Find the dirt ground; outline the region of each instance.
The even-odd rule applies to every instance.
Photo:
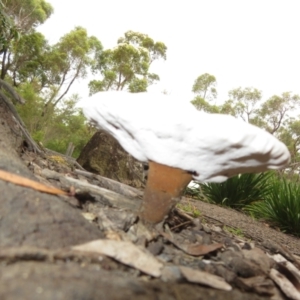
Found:
[[[270,240],[275,241],[279,244],[283,245],[294,254],[300,257],[300,238],[284,233],[276,229],[272,228],[265,222],[255,220],[248,216],[235,210],[218,206],[200,201],[185,198],[182,202],[188,204],[193,204],[200,212],[200,219],[203,218],[203,221],[223,227],[225,226],[234,229],[231,231],[236,231],[238,235],[247,240],[252,241],[256,244],[262,246]]]

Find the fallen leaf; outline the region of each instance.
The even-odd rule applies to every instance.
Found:
[[[156,258],[149,253],[139,248],[130,242],[125,241],[107,240],[103,239],[101,240],[97,240],[84,244],[72,247],[73,250],[88,252],[92,252],[106,255],[113,258],[118,261],[122,263],[135,268],[145,273],[154,277],[160,277],[163,264],[159,262]]]
[[[85,219],[92,222],[93,221],[97,219],[97,216],[95,214],[87,212],[83,212],[82,214]]]
[[[191,255],[196,256],[204,255],[222,248],[223,246],[223,244],[219,243],[216,243],[208,245],[199,244],[181,245],[181,249],[185,251],[186,253]]]
[[[195,283],[197,283],[212,287],[218,289],[227,291],[231,291],[232,287],[221,277],[202,271],[193,269],[188,267],[180,266],[179,267],[180,271],[187,281]]]
[[[266,295],[271,296],[275,295],[276,291],[275,285],[273,281],[266,276],[264,275],[262,276],[257,276],[246,278],[241,277],[237,277],[235,280],[235,285],[241,289],[245,291],[249,292],[253,291],[261,295]]]
[[[224,244],[218,243],[207,245],[197,243],[195,244],[183,244],[178,242],[171,236],[161,231],[160,230],[160,234],[170,242],[183,251],[189,255],[198,256],[204,255],[222,248]]]
[[[293,264],[285,258],[280,254],[277,254],[273,255],[268,255],[271,257],[279,264],[280,264],[284,265],[287,269],[295,275],[299,281],[300,283],[300,270]]]
[[[291,282],[283,275],[275,269],[271,269],[270,274],[269,274],[271,279],[277,284],[285,295],[290,298],[294,300],[300,300],[300,294]]]
[[[299,293],[300,291],[300,283],[297,277],[297,274],[294,274],[294,272],[290,270],[287,266],[282,263],[278,263],[276,267],[277,271],[278,271],[286,277],[294,286],[297,290]]]
[[[274,253],[278,253],[285,257],[287,259],[292,262],[300,269],[300,263],[293,254],[292,252],[285,247],[280,244],[268,239],[261,244],[266,248],[270,250],[270,251]]]
[[[105,233],[105,237],[110,240],[122,241],[120,240],[122,240],[122,236],[117,232],[115,231],[106,231]]]
[[[14,183],[14,184],[29,188],[42,192],[50,194],[61,195],[68,195],[68,193],[56,188],[48,186],[21,176],[14,174],[1,170],[0,171],[0,179],[1,179],[8,182]]]

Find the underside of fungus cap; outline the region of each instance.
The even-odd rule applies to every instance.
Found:
[[[158,93],[134,93],[111,91],[109,92],[100,92],[82,102],[83,112],[87,118],[94,121],[98,127],[105,130],[117,139],[124,149],[137,159],[141,161],[152,161],[192,173],[194,180],[201,181],[221,182],[232,176],[242,173],[260,172],[265,170],[282,168],[290,161],[290,155],[286,146],[269,133],[257,127],[228,115],[216,114],[208,114],[204,112],[197,111],[189,101]]]

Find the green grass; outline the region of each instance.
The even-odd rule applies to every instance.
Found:
[[[244,237],[244,234],[242,230],[243,229],[230,227],[228,226],[224,226],[223,229],[228,232],[232,234],[240,237]]]
[[[257,219],[261,219],[270,224],[280,229],[281,231],[295,235],[300,237],[300,186],[299,182],[292,181],[285,178],[279,178],[275,172],[267,172],[258,174],[244,174],[233,177],[222,183],[212,183],[200,184],[200,188],[192,187],[187,189],[186,193],[194,198],[223,206],[228,206],[237,210],[242,210],[251,216]],[[184,205],[181,209],[192,214],[197,214],[197,212],[193,212],[193,207],[189,205]],[[243,232],[232,232],[232,228],[227,230],[236,235],[241,235]]]
[[[300,236],[300,183],[291,182],[284,178],[278,179],[274,178],[271,182],[271,188],[269,192],[266,196],[264,201],[260,201],[246,207],[246,211],[250,213],[257,218],[262,219],[266,221],[279,228],[284,232],[289,233]]]
[[[235,209],[242,210],[243,208],[256,201],[263,200],[270,192],[270,178],[274,175],[270,171],[269,173],[251,174],[243,174],[233,177],[222,183],[211,183],[201,184],[200,186],[204,196],[206,197],[209,202],[217,204],[231,207]]]
[[[200,210],[199,210],[193,205],[189,203],[187,204],[178,203],[180,204],[177,204],[177,208],[178,208],[185,212],[190,214],[191,215],[195,218],[199,217],[201,213]]]

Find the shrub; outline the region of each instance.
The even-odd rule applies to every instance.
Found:
[[[270,179],[273,175],[272,171],[267,173],[253,174],[242,174],[231,178],[224,182],[220,183],[211,183],[201,184],[200,187],[202,189],[203,195],[207,198],[209,202],[230,207],[241,210],[246,206],[256,201],[263,200],[267,196],[270,191]]]
[[[271,188],[264,201],[258,202],[251,205],[246,208],[247,211],[251,213],[255,217],[263,219],[280,228],[282,231],[300,236],[300,203],[299,199],[300,193],[300,185],[294,182],[289,181],[285,178],[278,179],[274,178],[271,182]]]

